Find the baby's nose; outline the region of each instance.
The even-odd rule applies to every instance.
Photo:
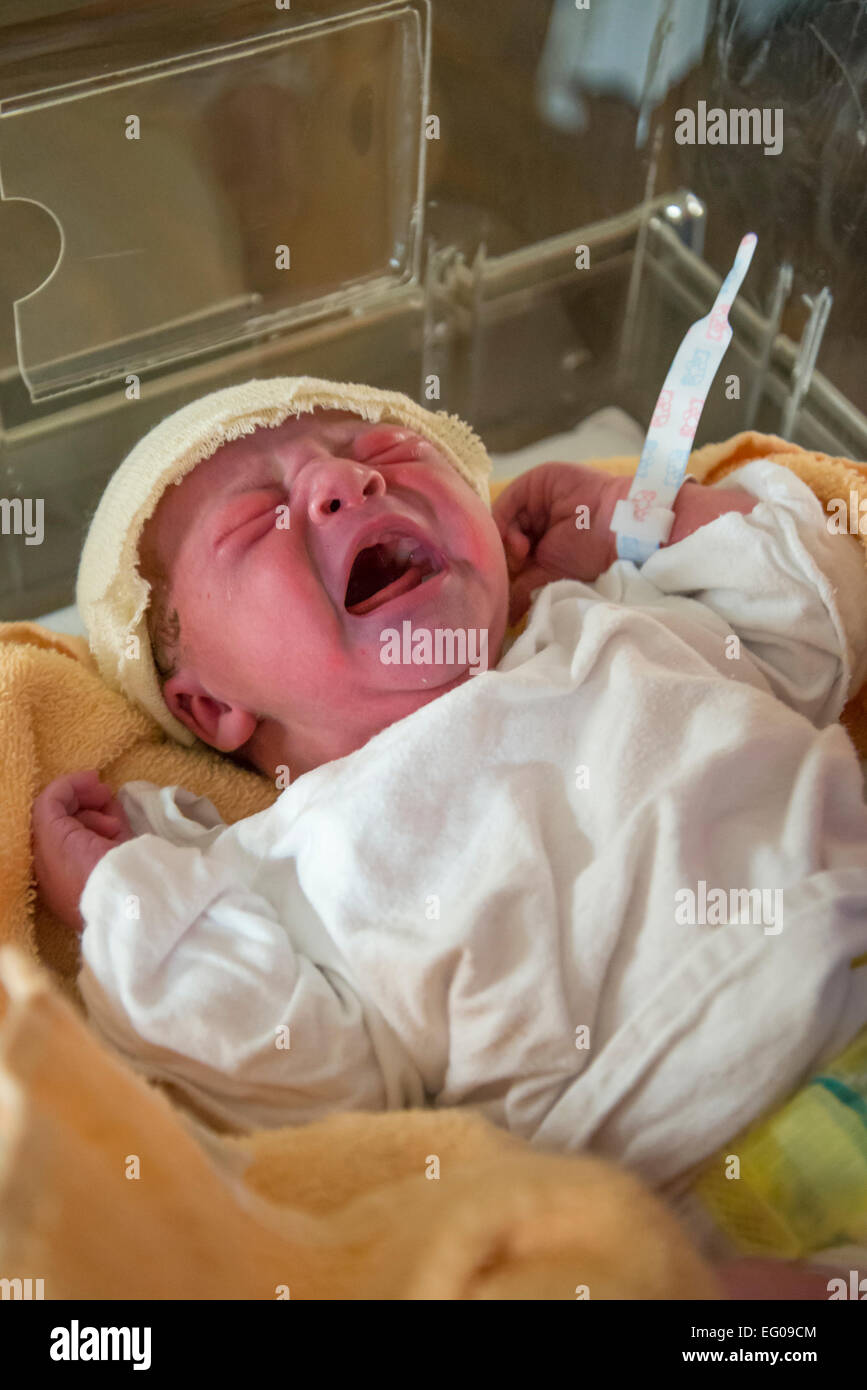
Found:
[[[348,460],[324,459],[318,462],[308,501],[308,514],[312,523],[321,525],[330,515],[340,510],[360,505],[369,498],[383,495],[386,490],[386,482],[380,473],[364,464]]]

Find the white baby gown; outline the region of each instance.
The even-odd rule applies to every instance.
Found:
[[[96,1030],[147,1076],[171,1081],[217,1123],[241,1128],[307,1122],[339,1109],[468,1104],[540,1146],[569,1152],[587,1147],[618,1158],[655,1184],[678,1178],[797,1086],[817,1062],[834,1054],[867,1022],[867,969],[850,965],[867,947],[867,819],[860,766],[838,716],[867,669],[867,574],[857,540],[831,535],[820,502],[792,472],[759,460],[725,478],[761,499],[748,517],[730,512],[637,566],[618,561],[592,585],[562,580],[538,592],[527,627],[496,666],[384,730],[357,752],[299,777],[268,810],[226,828],[205,799],[136,781],[120,792],[137,837],[104,856],[82,893],[82,994]],[[758,888],[774,911],[731,922],[701,904]]]

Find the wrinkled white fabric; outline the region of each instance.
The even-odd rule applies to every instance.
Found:
[[[619,561],[593,585],[561,580],[537,594],[528,626],[497,666],[384,730],[361,750],[302,776],[266,811],[226,828],[209,802],[180,790],[130,782],[120,794],[138,837],[107,854],[85,885],[81,988],[92,1022],[108,1041],[150,1076],[171,1079],[217,1120],[242,1127],[306,1122],[336,1109],[468,1104],[542,1146],[568,1151],[586,1147],[618,1157],[654,1183],[675,1179],[788,1093],[867,1022],[867,970],[849,966],[867,947],[867,817],[858,760],[837,716],[867,660],[867,575],[856,539],[829,536],[820,503],[794,473],[760,460],[725,478],[762,499],[748,517],[730,512],[637,567]],[[676,918],[677,892],[705,889],[782,891],[783,919],[683,925]]]

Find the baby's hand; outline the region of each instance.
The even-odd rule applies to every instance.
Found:
[[[532,469],[517,477],[494,503],[493,514],[504,545],[510,576],[510,622],[514,623],[528,608],[532,591],[556,579],[570,578],[592,583],[617,559],[617,543],[610,526],[616,502],[629,494],[632,476],[612,476],[592,467],[573,463],[548,463]],[[688,480],[678,493],[673,507],[675,519],[666,545],[672,545],[730,510],[748,514],[756,504],[756,497],[740,489],[710,489]]]
[[[531,591],[557,579],[569,578],[592,582],[616,559],[616,541],[608,528],[616,501],[628,493],[632,478],[616,478],[591,467],[573,463],[548,463],[529,470],[515,479],[494,503],[493,516],[502,537],[510,575],[510,622],[515,622],[528,609]]]
[[[97,771],[84,771],[54,779],[35,800],[32,813],[34,868],[39,894],[45,905],[63,922],[78,933],[84,928],[78,904],[88,878],[95,866],[109,850],[135,836],[122,807],[106,785],[101,782]]]

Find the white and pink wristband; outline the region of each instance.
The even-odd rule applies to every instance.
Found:
[[[614,508],[610,528],[616,535],[618,558],[643,563],[670,537],[675,518],[673,503],[683,483],[692,446],[709,390],[733,335],[727,316],[749,267],[758,238],[752,232],[743,237],[734,262],[709,313],[691,325],[675,355],[656,404],[630,491]]]

